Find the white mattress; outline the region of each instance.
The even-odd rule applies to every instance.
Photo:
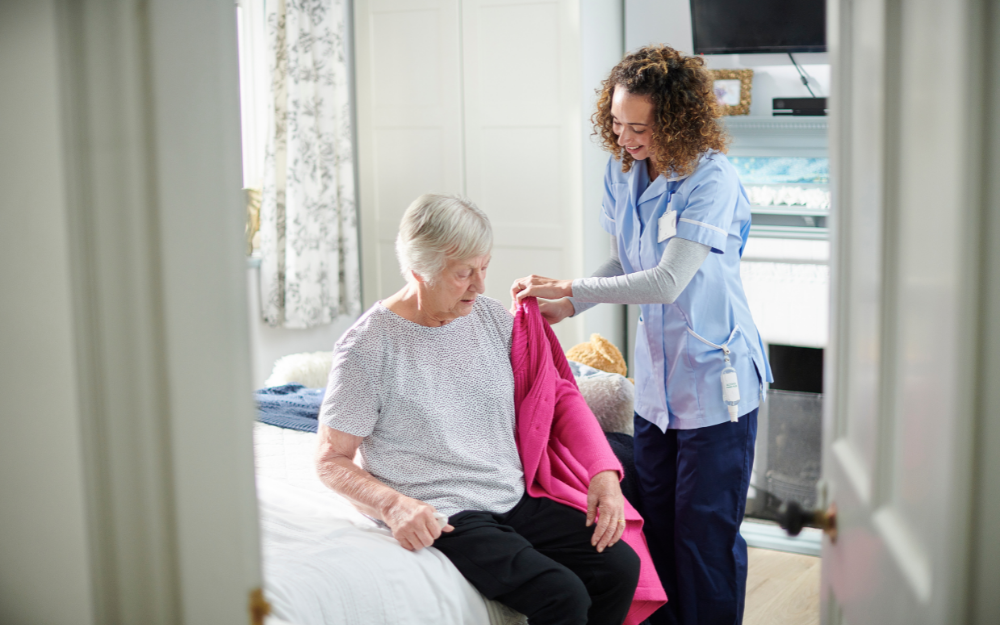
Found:
[[[388,530],[380,529],[345,500],[322,485],[312,467],[317,435],[256,423],[255,432],[257,483],[260,511],[265,592],[276,617],[295,625],[422,625],[428,623],[447,625],[514,625],[525,622],[522,616],[481,596],[442,553],[431,547],[413,553],[402,548]]]

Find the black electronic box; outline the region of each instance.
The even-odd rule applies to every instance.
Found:
[[[823,97],[815,98],[773,98],[773,116],[825,116],[827,113],[827,98]]]

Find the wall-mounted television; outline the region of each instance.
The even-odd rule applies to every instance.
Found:
[[[826,52],[826,0],[691,0],[691,10],[695,54]]]

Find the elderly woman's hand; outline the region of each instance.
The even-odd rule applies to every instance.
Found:
[[[597,552],[602,552],[605,548],[615,544],[621,537],[625,529],[624,500],[620,487],[618,472],[609,470],[599,473],[592,478],[588,490],[588,497],[587,526],[592,525],[597,517],[597,525],[591,543],[597,547]]]
[[[552,300],[572,296],[572,280],[557,280],[534,275],[515,280],[511,288],[511,297],[516,304],[526,297],[535,297]]]
[[[426,503],[406,496],[400,495],[383,510],[382,518],[392,531],[393,535],[405,549],[417,551],[424,547],[430,547],[442,532],[450,532],[455,528],[447,523],[442,529],[434,515],[437,509]]]

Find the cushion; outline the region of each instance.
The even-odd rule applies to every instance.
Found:
[[[594,333],[588,342],[579,344],[567,351],[565,356],[568,360],[584,364],[597,369],[626,376],[627,370],[625,360],[617,347],[599,334]]]
[[[265,382],[265,386],[269,387],[295,383],[311,388],[322,388],[326,386],[327,380],[332,363],[332,351],[291,354],[278,359],[275,363],[271,375]]]

